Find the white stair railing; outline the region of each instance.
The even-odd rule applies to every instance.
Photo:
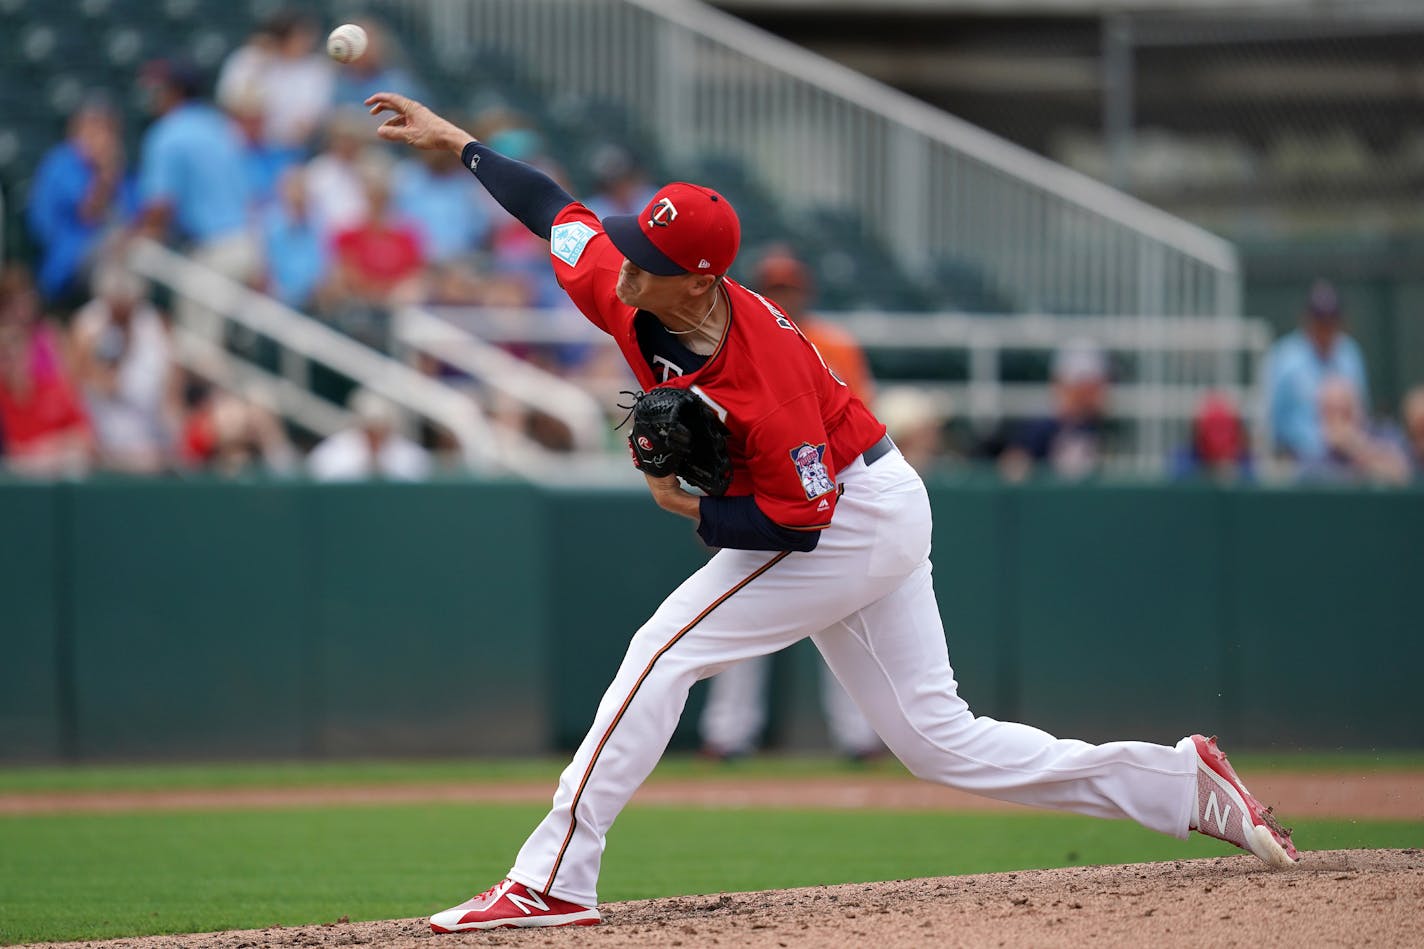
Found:
[[[449,431],[457,443],[463,464],[474,471],[507,470],[525,473],[538,466],[525,446],[511,445],[511,435],[493,430],[474,401],[392,358],[374,350],[266,296],[214,272],[153,241],[143,240],[135,244],[127,262],[135,272],[210,311],[225,323],[235,323],[274,341],[283,351],[284,361],[296,358],[323,364],[382,396],[404,410],[423,417]],[[272,388],[282,413],[320,432],[343,420],[312,401],[300,386],[289,385]],[[213,343],[193,342],[193,334],[184,332],[179,335],[181,357],[186,361],[218,358],[241,362]]]
[[[583,389],[485,342],[448,319],[444,319],[427,309],[412,306],[403,308],[395,314],[394,339],[398,348],[431,355],[448,365],[469,375],[479,383],[525,406],[549,415],[565,426],[577,451],[594,452],[604,448],[605,418],[598,402]],[[533,328],[548,322],[551,310],[512,312],[522,325]]]

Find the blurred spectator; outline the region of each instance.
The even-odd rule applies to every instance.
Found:
[[[275,54],[278,43],[278,15],[273,15],[263,19],[244,42],[227,56],[222,65],[215,83],[214,96],[216,104],[232,112],[241,103],[256,99],[260,108],[266,71]]]
[[[1402,484],[1410,480],[1409,461],[1399,445],[1371,426],[1362,409],[1353,380],[1340,376],[1329,376],[1320,383],[1318,397],[1319,419],[1326,451],[1321,457],[1302,462],[1299,473],[1303,481],[1390,484]]]
[[[118,114],[107,99],[91,98],[82,103],[70,118],[67,139],[49,150],[39,164],[29,193],[28,222],[41,253],[37,282],[46,300],[71,307],[84,301],[92,265],[106,234],[122,225],[134,202],[132,183],[126,180]]]
[[[364,110],[364,100],[379,91],[394,92],[421,101],[429,101],[424,88],[398,61],[398,52],[384,25],[369,17],[361,17],[350,21],[365,28],[368,40],[367,48],[360,58],[342,67],[337,72],[333,101],[337,108],[347,107]]]
[[[1210,393],[1201,400],[1192,422],[1190,443],[1181,449],[1171,464],[1173,476],[1179,478],[1200,478],[1226,482],[1250,478],[1252,474],[1250,451],[1245,426],[1239,412],[1230,398],[1220,393]]]
[[[375,393],[362,389],[353,393],[348,405],[357,418],[357,427],[330,436],[313,449],[306,462],[313,478],[323,481],[378,479],[416,481],[426,479],[432,472],[431,458],[425,450],[396,431],[398,416],[395,406]]]
[[[267,272],[266,288],[268,293],[289,306],[304,311],[312,306],[315,294],[327,277],[329,268],[329,247],[317,228],[308,209],[305,174],[300,167],[291,167],[283,175],[278,183],[279,200],[264,212],[262,223],[263,248]]]
[[[1106,405],[1108,386],[1107,359],[1101,348],[1092,340],[1078,339],[1064,344],[1055,354],[1052,370],[1053,416],[1028,421],[1017,428],[999,458],[1000,474],[1009,481],[1021,481],[1041,466],[1062,479],[1079,479],[1092,475],[1100,469],[1107,434]]]
[[[87,468],[91,443],[87,421],[78,395],[64,367],[60,347],[52,328],[41,319],[39,300],[27,272],[13,264],[0,275],[0,452],[7,468],[26,474],[46,477],[80,474]]]
[[[874,409],[876,416],[886,424],[888,433],[906,460],[922,475],[927,475],[942,465],[945,460],[944,429],[947,420],[939,410],[934,399],[919,389],[908,386],[893,386],[882,391],[875,402]]]
[[[596,150],[590,162],[597,184],[597,193],[584,203],[601,219],[610,215],[622,215],[640,213],[658,190],[648,180],[632,153],[620,145],[606,144]]]
[[[264,137],[262,108],[259,98],[253,93],[236,100],[228,109],[242,142],[242,156],[247,175],[247,185],[251,202],[255,209],[265,209],[277,198],[277,182],[286,170],[300,164],[300,155],[288,149],[273,145]]]
[[[1414,480],[1424,481],[1424,384],[1413,388],[1407,392],[1402,403],[1401,420],[1403,426],[1406,451],[1411,463]]]
[[[264,138],[273,146],[287,152],[295,158],[303,153],[331,110],[335,79],[333,61],[315,49],[320,34],[318,23],[311,15],[297,11],[282,11],[272,16],[269,22],[273,37],[272,51],[261,71],[260,88],[262,110],[265,117]]]
[[[191,465],[225,476],[261,473],[281,475],[294,472],[298,465],[297,455],[280,422],[256,399],[249,399],[220,389],[204,388],[185,421],[182,440],[184,459]]]
[[[93,429],[101,468],[137,473],[156,473],[168,467],[179,414],[178,383],[166,324],[147,296],[147,287],[140,278],[112,263],[101,266],[95,277],[95,298],[76,313],[73,329],[76,367]]]
[[[873,405],[875,396],[874,383],[864,354],[855,338],[842,327],[813,315],[808,308],[814,296],[814,285],[809,271],[801,261],[785,249],[775,249],[767,254],[757,266],[755,289],[772,299],[814,345],[829,368],[866,405]]]
[[[433,264],[444,265],[467,258],[487,243],[492,232],[493,220],[491,201],[487,192],[463,165],[458,155],[444,150],[426,150],[398,163],[393,174],[391,189],[394,208],[401,217],[413,225],[419,233],[426,258]]]
[[[198,99],[199,79],[192,66],[161,60],[146,67],[141,79],[150,96],[150,106],[157,118],[144,135],[140,167],[141,233],[162,240],[174,232],[195,261],[241,283],[251,283],[260,269],[260,250],[250,228],[247,178],[240,135],[225,115]],[[186,304],[180,314],[184,322],[212,337],[219,337],[216,320],[202,307]]]
[[[311,215],[319,231],[327,236],[348,228],[363,220],[367,214],[365,190],[359,166],[361,157],[371,134],[365,122],[363,113],[343,108],[332,114],[327,122],[325,148],[306,164],[306,193]]]
[[[382,161],[370,160],[363,165],[361,172],[365,191],[366,218],[355,225],[337,233],[332,241],[333,267],[322,296],[338,305],[351,302],[384,306],[414,302],[422,296],[425,261],[419,236],[413,227],[396,217],[391,208],[387,167]]]
[[[1368,397],[1365,368],[1359,345],[1343,331],[1343,312],[1338,294],[1330,283],[1322,280],[1313,284],[1301,320],[1301,326],[1275,343],[1268,354],[1266,378],[1270,435],[1274,451],[1304,464],[1322,461],[1328,451],[1318,410],[1322,383],[1327,377],[1342,376],[1352,387],[1359,405],[1367,405]]]

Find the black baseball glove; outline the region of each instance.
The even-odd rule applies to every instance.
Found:
[[[732,471],[725,428],[702,399],[688,390],[671,387],[657,387],[646,393],[635,393],[631,411],[632,425],[629,442],[636,467],[655,478],[675,473],[685,481],[709,495],[718,496],[724,494],[730,484]]]

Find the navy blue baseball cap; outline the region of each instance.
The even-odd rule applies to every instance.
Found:
[[[602,221],[604,230],[616,248],[630,261],[644,271],[659,276],[674,276],[688,273],[725,274],[736,257],[740,242],[740,223],[735,211],[725,198],[711,189],[677,181],[659,190],[640,215],[611,215]]]

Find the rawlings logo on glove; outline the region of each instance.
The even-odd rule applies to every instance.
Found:
[[[725,493],[731,481],[731,464],[726,442],[727,431],[711,410],[699,397],[687,390],[673,387],[657,387],[646,393],[631,393],[635,400],[631,409],[632,429],[629,436],[629,446],[636,467],[652,477],[663,477],[675,473],[685,481],[709,495],[719,496]]]

